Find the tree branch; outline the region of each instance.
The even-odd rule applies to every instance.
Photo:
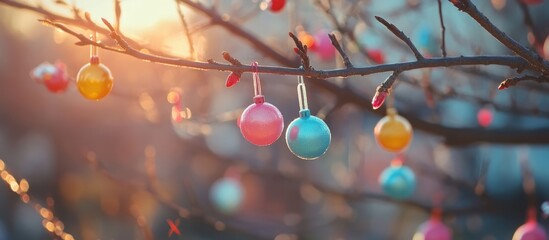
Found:
[[[468,14],[484,28],[488,32],[504,45],[512,51],[523,58],[534,67],[538,71],[545,75],[549,75],[549,62],[544,61],[542,57],[526,48],[508,36],[502,31],[498,28],[481,12],[477,8],[470,0],[450,0],[458,9]]]
[[[375,15],[376,20],[377,20],[381,23],[396,36],[404,42],[410,49],[414,54],[416,58],[418,61],[422,61],[424,58],[422,54],[420,53],[416,47],[406,35],[394,25],[388,22],[384,19],[382,17],[376,16]]]
[[[345,64],[346,68],[350,69],[354,67],[349,58],[345,52],[334,34],[328,34],[332,44],[336,49],[343,59]]]
[[[441,45],[442,55],[443,57],[447,57],[445,41],[445,32],[446,30],[443,19],[442,6],[442,2],[441,0],[437,0],[438,4],[438,9],[440,22],[441,28],[441,34],[442,40]]]

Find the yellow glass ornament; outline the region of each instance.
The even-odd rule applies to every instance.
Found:
[[[77,78],[77,86],[81,94],[86,98],[92,100],[99,100],[109,94],[112,88],[113,84],[113,77],[110,70],[104,65],[99,63],[98,57],[92,57],[91,61],[87,64],[82,67],[78,73]]]
[[[404,118],[398,115],[396,109],[390,107],[387,111],[387,115],[379,121],[376,125],[374,129],[374,134],[377,141],[380,146],[389,151],[394,152],[400,152],[408,146],[412,139],[413,133],[410,123]]]

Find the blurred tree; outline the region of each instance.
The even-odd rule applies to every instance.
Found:
[[[549,179],[546,175],[549,137],[549,87],[549,30],[547,1],[505,0],[480,1],[460,0],[389,1],[333,0],[195,1],[191,0],[66,2],[46,0],[35,4],[27,1],[0,0],[0,85],[0,172],[7,186],[0,195],[0,202],[9,207],[0,211],[0,239],[45,239],[90,239],[510,239],[526,239],[530,233],[542,240],[547,224],[541,203],[549,198]],[[56,31],[34,24],[37,19]],[[259,66],[245,64],[259,60]]]

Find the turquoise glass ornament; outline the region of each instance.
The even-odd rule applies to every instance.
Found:
[[[314,160],[321,156],[328,150],[331,140],[331,133],[326,123],[321,119],[315,116],[312,116],[308,107],[306,91],[302,76],[298,76],[298,84],[297,88],[300,108],[299,117],[292,121],[287,128],[285,136],[287,145],[291,152],[298,157],[305,160]]]
[[[380,176],[379,179],[382,189],[384,193],[392,198],[399,200],[407,199],[414,193],[416,186],[416,180],[415,175],[411,169],[405,166],[394,164],[384,170]]]
[[[328,150],[331,140],[331,133],[326,123],[321,119],[315,116],[311,116],[309,109],[299,111],[300,117],[293,120],[289,125],[286,132],[286,142],[291,152],[299,158],[307,160],[313,160],[323,155]]]

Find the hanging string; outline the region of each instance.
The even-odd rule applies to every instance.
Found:
[[[300,110],[308,109],[307,95],[305,86],[303,78],[303,76],[298,76],[298,83],[297,87],[298,97],[299,102]]]
[[[90,44],[90,57],[95,57],[93,56],[97,57],[98,55],[98,53],[97,46],[92,44],[91,46]],[[92,35],[91,33],[90,39],[95,43],[97,43],[97,35],[95,31],[94,31]]]
[[[258,69],[258,64],[257,62],[253,62],[251,66],[252,66],[254,73],[253,71],[253,76],[254,90],[255,96],[263,95],[262,94],[261,90],[261,86]]]

